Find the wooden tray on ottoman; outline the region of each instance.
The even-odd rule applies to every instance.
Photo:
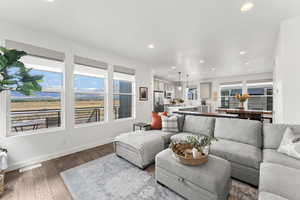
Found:
[[[185,165],[195,166],[203,164],[207,162],[208,161],[208,157],[207,155],[203,155],[198,158],[194,159],[191,152],[192,150],[192,145],[183,143],[172,144],[171,148],[174,154],[174,157],[181,163]]]

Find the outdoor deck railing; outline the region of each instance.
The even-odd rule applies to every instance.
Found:
[[[14,132],[33,130],[45,128],[55,127],[59,127],[61,123],[61,110],[55,109],[42,109],[38,110],[33,110],[11,111],[11,130]],[[86,107],[82,108],[75,108],[75,124],[81,124],[95,122],[104,121],[105,117],[104,116],[104,107]],[[115,119],[117,119],[119,114],[119,106],[114,106],[113,110]]]

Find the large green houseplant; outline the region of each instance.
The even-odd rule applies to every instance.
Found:
[[[43,75],[31,75],[30,73],[31,69],[26,68],[23,62],[19,61],[22,57],[27,55],[27,53],[23,51],[20,51],[13,49],[10,50],[0,46],[0,93],[6,90],[14,90],[28,96],[37,91],[41,91],[41,87],[39,83],[42,81]]]
[[[0,93],[6,90],[13,90],[21,93],[27,96],[31,95],[34,91],[41,91],[41,87],[39,83],[42,81],[43,75],[31,75],[30,73],[31,69],[26,68],[23,62],[19,61],[22,57],[27,55],[26,52],[13,49],[10,50],[0,46]],[[4,190],[4,174],[0,174],[0,196]],[[0,148],[1,153],[2,151],[2,157],[4,152],[7,152],[7,149]],[[2,163],[1,169],[7,169],[7,164],[6,166]]]
[[[27,55],[27,53],[23,51],[20,51],[13,49],[10,50],[0,46],[0,93],[6,90],[13,90],[21,93],[27,96],[31,95],[34,91],[41,91],[41,87],[39,83],[42,81],[43,75],[31,75],[30,72],[31,69],[26,68],[23,62],[19,61],[22,57]],[[7,150],[0,147],[0,151],[7,151]]]

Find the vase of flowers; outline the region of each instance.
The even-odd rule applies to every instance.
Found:
[[[245,109],[244,104],[249,98],[251,96],[249,94],[245,94],[241,95],[242,94],[236,94],[235,98],[238,99],[240,104],[239,109],[244,110]]]

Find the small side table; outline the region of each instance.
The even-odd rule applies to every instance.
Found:
[[[137,126],[138,128],[139,126],[139,130],[144,130],[142,129],[147,130],[149,130],[151,126],[151,125],[146,123],[140,122],[136,123],[134,123],[133,126],[133,131],[135,131]]]

